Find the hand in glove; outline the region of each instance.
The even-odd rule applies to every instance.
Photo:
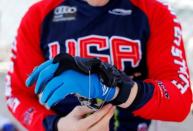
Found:
[[[107,63],[102,62],[95,58],[89,59],[77,57],[73,57],[67,54],[60,54],[53,59],[55,60],[49,60],[37,67],[28,78],[25,85],[30,86],[36,82],[35,93],[37,94],[41,94],[40,101],[42,104],[46,104],[49,108],[55,104],[60,101],[66,96],[70,94],[78,94],[87,98],[98,98],[108,102],[110,101],[116,105],[124,103],[128,99],[130,92],[132,86],[133,86],[134,82],[130,79],[122,72],[118,70],[113,66]],[[115,99],[116,90],[115,86],[116,87],[120,87],[118,95]]]

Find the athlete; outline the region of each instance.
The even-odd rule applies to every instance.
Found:
[[[180,24],[171,8],[158,0],[42,0],[31,7],[22,20],[13,46],[11,59],[13,63],[11,68],[7,75],[6,94],[8,108],[21,124],[29,130],[42,130],[75,131],[79,130],[84,131],[99,131],[104,130],[133,131],[148,130],[150,119],[168,121],[175,121],[179,122],[184,120],[189,112],[192,99],[192,93],[190,87],[190,82],[189,73],[186,61],[181,28]],[[78,94],[87,98],[99,98],[110,103],[95,112],[87,107],[81,106],[77,98],[74,94]],[[93,62],[97,70],[89,72],[85,65]],[[110,69],[109,73],[107,82],[104,76],[106,69]],[[108,83],[111,77],[115,83]],[[83,64],[83,66],[76,66]]]

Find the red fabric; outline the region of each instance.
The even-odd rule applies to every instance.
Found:
[[[134,112],[135,115],[143,117],[149,119],[154,119],[172,121],[183,121],[189,112],[192,98],[192,94],[190,86],[184,93],[179,92],[181,91],[170,81],[176,80],[183,85],[185,83],[179,77],[180,73],[179,71],[181,67],[177,64],[173,64],[176,59],[180,61],[185,60],[185,54],[183,44],[183,40],[180,41],[179,46],[175,43],[175,39],[178,40],[175,36],[174,28],[181,28],[179,23],[175,22],[176,16],[172,14],[168,9],[168,7],[159,2],[155,0],[132,0],[132,3],[139,8],[147,15],[150,26],[150,38],[147,44],[147,58],[148,79],[150,79],[145,81],[154,85],[154,91],[153,96],[150,101],[141,108]],[[174,57],[171,52],[173,47],[180,49],[182,53],[182,58]],[[190,85],[189,76],[184,75],[188,81],[189,86]],[[169,99],[163,94],[168,92]],[[189,74],[188,68],[184,69]],[[162,89],[159,84],[159,83],[162,83]],[[187,66],[186,62],[185,64],[186,68]]]
[[[44,129],[42,122],[46,115],[55,114],[39,104],[37,97],[34,93],[34,88],[26,88],[25,81],[28,75],[32,72],[33,68],[43,62],[44,60],[40,47],[40,29],[41,23],[48,12],[56,6],[62,1],[60,0],[44,0],[32,6],[22,20],[22,21],[18,30],[15,45],[12,50],[12,54],[13,54],[11,59],[13,63],[13,70],[8,71],[7,79],[6,96],[8,107],[13,114],[27,129],[31,131],[35,129],[39,131],[43,131]]]

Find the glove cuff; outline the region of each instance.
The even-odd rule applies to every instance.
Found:
[[[119,105],[125,103],[128,99],[130,95],[131,89],[133,87],[134,83],[133,81],[129,81],[131,82],[123,83],[119,89],[120,89],[118,94],[116,98],[113,100],[109,102],[114,105]]]

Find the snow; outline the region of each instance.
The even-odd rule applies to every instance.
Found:
[[[0,47],[2,48],[4,46],[11,45],[9,44],[13,41],[15,34],[16,36],[16,31],[20,21],[22,17],[27,10],[29,6],[33,3],[37,1],[38,0],[0,0]]]

